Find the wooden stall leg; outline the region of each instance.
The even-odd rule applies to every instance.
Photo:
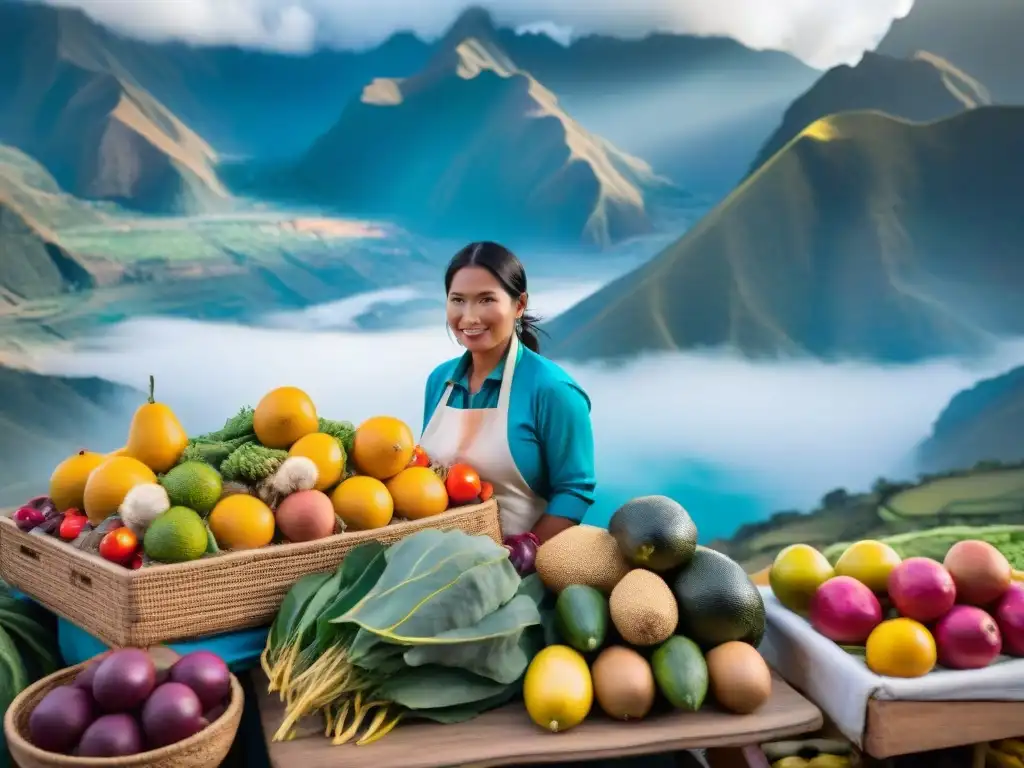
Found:
[[[708,749],[704,755],[709,768],[770,768],[769,764],[762,749],[758,746],[749,746],[745,747],[727,747]]]

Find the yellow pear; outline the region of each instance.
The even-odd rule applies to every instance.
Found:
[[[188,437],[180,422],[170,407],[154,400],[155,379],[149,376],[149,401],[139,407],[133,417],[129,431],[129,436],[124,450],[126,454],[140,461],[158,474],[167,472],[178,462],[188,442]]]

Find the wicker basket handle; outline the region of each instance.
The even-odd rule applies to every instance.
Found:
[[[42,556],[40,552],[22,543],[19,547],[19,553],[20,555],[37,562],[41,561]]]
[[[90,576],[72,567],[70,570],[70,579],[72,584],[77,587],[88,590],[92,590],[92,581]]]

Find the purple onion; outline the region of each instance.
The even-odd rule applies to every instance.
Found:
[[[23,506],[15,511],[11,517],[19,529],[24,532],[29,532],[45,521],[45,516],[43,512],[33,507]]]
[[[210,709],[226,700],[231,695],[231,674],[225,662],[217,655],[208,651],[195,651],[180,658],[170,669],[170,681],[185,684],[194,691],[202,703],[204,711]]]
[[[521,534],[506,536],[503,542],[509,553],[509,557],[518,574],[524,577],[534,572],[536,553],[540,543],[536,536],[531,531]]]

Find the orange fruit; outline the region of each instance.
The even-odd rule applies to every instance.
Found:
[[[901,561],[901,557],[888,545],[882,542],[873,540],[862,540],[851,545],[845,550],[836,563],[834,570],[836,575],[852,577],[877,593],[886,593],[889,574]]]
[[[316,408],[310,397],[303,391],[295,387],[285,386],[272,390],[261,399],[254,412],[254,431],[259,442],[268,448],[281,449],[288,449],[301,438],[318,430],[319,424]]]
[[[157,483],[157,478],[153,471],[140,461],[129,456],[118,456],[107,458],[89,473],[83,492],[83,502],[84,510],[91,524],[95,526],[116,512],[130,490],[138,485]]]
[[[804,612],[808,610],[810,602],[818,587],[834,575],[833,567],[821,552],[807,544],[793,544],[780,551],[772,564],[768,578],[773,594],[786,607],[793,611]]]
[[[444,483],[432,469],[414,466],[404,469],[388,481],[386,486],[394,502],[395,514],[408,520],[416,520],[444,513],[448,506],[449,499]]]
[[[366,476],[353,476],[340,483],[330,496],[335,515],[345,523],[346,529],[357,530],[370,530],[384,527],[391,523],[394,509],[392,497],[382,481]]]
[[[396,475],[409,465],[415,449],[415,443],[412,431],[406,424],[397,418],[386,416],[377,416],[367,420],[357,428],[353,442],[352,459],[362,474],[381,480],[386,480]]]
[[[208,523],[211,532],[220,548],[235,550],[260,548],[271,543],[275,532],[275,518],[270,508],[258,498],[245,494],[235,494],[221,499],[209,514]]]
[[[61,462],[54,470],[51,476],[49,486],[49,495],[59,511],[63,512],[71,508],[82,510],[84,506],[84,493],[87,480],[92,471],[107,459],[104,455],[83,450]]]
[[[924,625],[914,620],[905,618],[897,618],[884,621],[874,628],[866,642],[866,665],[876,674],[893,677],[909,678],[922,676],[930,672],[935,666],[937,659],[936,643],[932,635]]]
[[[345,467],[345,456],[342,446],[338,440],[330,435],[319,432],[315,432],[300,438],[289,449],[289,456],[302,456],[310,459],[316,466],[318,474],[314,490],[323,491],[337,484],[341,477]]]

